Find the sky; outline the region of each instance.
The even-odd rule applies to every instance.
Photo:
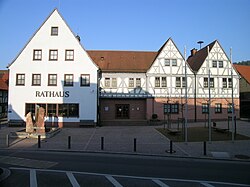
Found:
[[[233,62],[237,62],[245,60],[250,60],[250,0],[0,0],[0,69],[6,69],[6,66],[11,63],[36,31],[55,8],[57,8],[73,32],[81,37],[81,42],[86,50],[118,50],[141,51],[158,51],[167,39],[171,37],[183,55],[185,46],[189,57],[191,48],[200,48],[196,41],[204,41],[203,47],[217,39],[230,58],[230,48],[232,48],[232,54]]]

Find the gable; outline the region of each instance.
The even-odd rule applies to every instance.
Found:
[[[184,68],[185,66],[184,58],[183,57],[179,50],[171,38],[169,38],[160,49],[158,52],[158,54],[154,60],[151,66],[147,72],[147,73],[158,74],[172,74],[170,73],[184,74],[185,72]],[[187,68],[188,74],[192,74],[188,64],[187,63]]]
[[[85,65],[88,65],[94,69],[97,69],[97,66],[93,62],[84,49],[79,41],[69,27],[60,14],[56,8],[48,17],[43,23],[40,27],[31,38],[18,55],[14,60],[8,67],[9,68],[17,65],[21,67],[24,67],[30,63],[35,66],[37,63],[32,63],[33,59],[33,50],[35,49],[42,50],[42,59],[38,62],[41,62],[40,66],[46,66],[49,60],[49,50],[58,50],[58,60],[54,64],[58,66],[57,62],[64,63],[65,59],[65,50],[69,49],[74,49],[74,62],[81,63],[84,61]],[[58,27],[58,35],[51,35],[52,27]]]

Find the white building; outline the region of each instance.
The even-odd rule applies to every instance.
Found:
[[[49,125],[70,126],[75,126],[81,124],[97,123],[98,85],[98,68],[88,55],[81,45],[78,37],[76,37],[57,10],[56,8],[36,32],[18,55],[14,61],[8,66],[9,70],[9,102],[8,100],[9,110],[8,119],[10,123],[17,121],[25,121],[25,116],[29,111],[34,112],[37,105],[45,108],[46,112],[45,122]]]

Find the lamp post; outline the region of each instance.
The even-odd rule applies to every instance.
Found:
[[[201,48],[201,44],[205,43],[203,42],[205,41],[200,41],[196,42],[200,45],[200,50]]]

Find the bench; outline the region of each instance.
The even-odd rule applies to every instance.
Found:
[[[89,127],[94,126],[95,128],[96,125],[94,121],[95,120],[80,120],[79,127]]]
[[[21,120],[11,120],[8,122],[8,126],[18,127],[22,126],[21,127],[25,126],[25,121]]]
[[[175,135],[181,132],[180,130],[176,129],[171,129],[169,128],[167,129],[169,134]]]
[[[227,128],[223,128],[213,127],[214,130],[218,132],[223,133],[227,132],[229,130]]]

